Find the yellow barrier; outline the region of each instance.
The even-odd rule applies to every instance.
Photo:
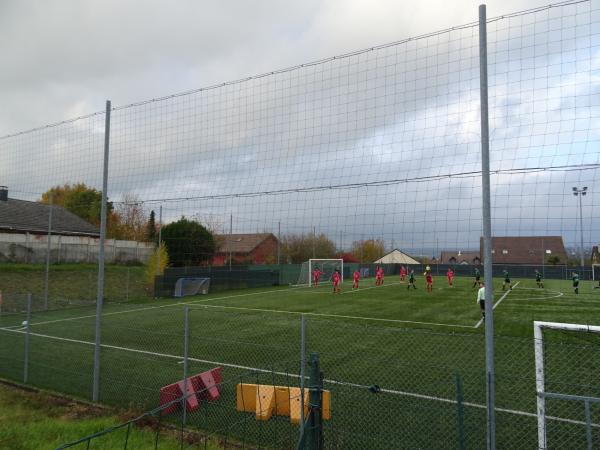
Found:
[[[297,424],[300,422],[300,388],[291,388],[282,386],[247,384],[239,383],[236,389],[236,407],[238,411],[245,412],[254,412],[256,415],[256,420],[269,420],[273,415],[278,416],[289,416],[292,423]],[[328,421],[331,417],[331,398],[330,391],[323,390],[323,419]],[[304,416],[308,416],[309,393],[309,389],[304,389]]]

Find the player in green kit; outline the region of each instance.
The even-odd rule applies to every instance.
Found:
[[[536,269],[535,272],[535,277],[536,283],[538,288],[544,288],[544,285],[543,285],[541,273]]]
[[[474,273],[474,275],[475,279],[472,287],[478,287],[480,283],[481,274],[478,268],[475,268]]]
[[[575,294],[579,294],[578,285],[579,287],[579,276],[577,273],[573,273],[572,280],[572,284],[574,291]]]
[[[512,287],[508,271],[505,269],[503,272],[504,277],[504,281],[502,287],[503,292],[506,288],[506,284],[507,285],[509,286],[509,290],[512,290]]]
[[[416,291],[416,289],[414,274],[414,270],[411,270],[409,276],[407,289],[411,290],[410,289],[411,285]]]

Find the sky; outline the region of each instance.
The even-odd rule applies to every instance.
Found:
[[[480,168],[477,28],[468,28],[283,73],[113,112],[109,195],[116,200],[132,192],[152,210],[163,204],[166,221],[188,214],[228,229],[230,215],[236,216],[234,232],[274,231],[276,226],[288,232],[325,232],[343,246],[359,238],[380,237],[390,246],[465,249],[480,242],[480,180],[466,175]],[[99,1],[0,1],[0,53],[4,58],[0,75],[0,136],[100,111],[108,98],[115,107],[167,96],[429,33],[477,21],[478,1],[310,1],[297,2]],[[572,184],[589,184],[584,231],[586,245],[600,242],[600,204],[593,196],[599,164],[600,68],[598,62],[598,6],[596,1],[560,12],[550,11],[488,24],[492,168],[504,172],[493,177],[494,224],[498,234],[562,234],[569,244],[577,241],[576,203],[569,191]],[[15,196],[32,199],[51,185],[76,180],[100,187],[102,154],[103,114],[69,124],[0,141],[0,174]],[[488,1],[488,18],[545,5],[545,1]],[[336,185],[344,188],[240,197],[235,194],[311,188]],[[522,174],[520,169],[591,164],[592,168]]]

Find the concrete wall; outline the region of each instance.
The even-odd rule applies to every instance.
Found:
[[[47,242],[47,236],[43,235],[7,233],[0,233],[0,262],[31,263],[42,263],[46,262]],[[52,235],[51,240],[51,246],[50,259],[51,263],[93,263],[97,262],[99,250],[99,238]],[[110,239],[105,242],[105,263],[146,263],[154,250],[154,244],[143,242],[115,240]]]

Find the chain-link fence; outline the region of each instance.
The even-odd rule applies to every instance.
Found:
[[[236,381],[252,373],[258,383],[298,387],[305,382],[304,363],[309,352],[319,352],[331,397],[331,416],[326,422],[326,445],[332,448],[482,448],[496,434],[499,448],[534,448],[538,444],[534,347],[531,337],[501,337],[513,322],[530,322],[534,315],[597,319],[597,306],[590,290],[579,296],[579,281],[590,287],[585,257],[600,238],[599,199],[599,9],[596,1],[571,0],[489,19],[482,4],[479,21],[213,86],[115,107],[108,100],[104,111],[0,137],[0,374],[7,378],[118,406],[134,403],[147,410],[157,406],[160,389],[193,373],[223,367],[223,395],[199,427],[261,446],[288,447],[293,426],[281,418],[256,422],[233,407]],[[349,304],[337,318],[299,300],[295,313],[278,307],[280,286],[297,283],[299,266],[311,258],[344,258],[346,280],[353,268],[372,275],[377,265],[401,257],[421,273],[428,264],[436,277],[452,266],[458,276],[473,276],[474,265],[485,264],[487,323],[473,325],[432,324],[452,291],[443,292],[436,303],[406,301],[413,329],[400,328],[405,316],[397,308],[393,321],[367,319],[368,307]],[[547,357],[555,360],[546,382],[552,390],[574,398],[548,398],[549,440],[556,446],[594,441],[598,344],[563,335],[548,344]],[[212,307],[213,298],[197,300],[185,320],[180,303],[149,302],[158,295],[170,296],[187,265],[192,276],[209,277],[217,298],[257,295],[270,287],[261,309]],[[494,322],[493,275],[510,276],[533,277],[536,269],[558,287],[528,298],[511,297],[519,305]],[[570,278],[578,302],[571,309],[551,301],[563,295]],[[383,272],[395,276],[398,265],[388,264]],[[124,266],[150,259],[148,266]],[[420,325],[445,331],[417,330]]]
[[[338,319],[278,312],[228,310],[208,305],[190,305],[187,320],[183,305],[162,304],[152,306],[120,307],[104,315],[101,354],[100,402],[116,406],[150,410],[159,407],[160,389],[196,374],[221,367],[222,381],[219,400],[189,415],[186,425],[192,431],[211,438],[266,448],[292,448],[298,436],[299,426],[276,414],[270,420],[256,420],[254,415],[236,409],[238,383],[299,388],[308,380],[308,370],[301,371],[311,352],[319,352],[324,377],[323,386],[331,395],[331,417],[324,421],[325,448],[363,449],[368,448],[484,448],[486,440],[486,407],[485,346],[482,334],[402,328],[363,320]],[[14,323],[2,322],[0,345],[0,376],[89,400],[92,393],[94,341],[94,314],[53,318],[54,312],[28,312],[25,306],[23,315],[12,317]],[[548,448],[565,448],[566,443],[598,443],[597,401],[599,381],[600,341],[597,335],[572,335],[555,332],[546,341],[547,392],[561,392],[578,398],[551,398],[547,399]],[[531,449],[537,446],[536,382],[533,338],[496,337],[497,440],[499,448]]]

